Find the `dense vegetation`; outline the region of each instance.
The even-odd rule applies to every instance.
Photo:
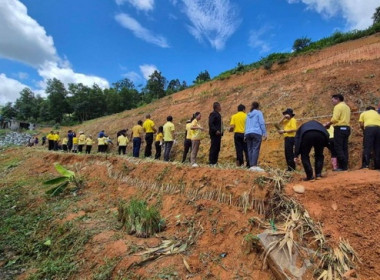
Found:
[[[39,95],[37,95],[28,88],[22,90],[19,97],[14,104],[8,103],[3,107],[1,115],[6,119],[14,118],[24,121],[52,124],[56,123],[69,125],[135,108],[143,105],[186,88],[186,82],[180,83],[179,79],[171,80],[168,84],[165,77],[160,72],[155,71],[150,77],[145,87],[140,91],[138,91],[132,81],[126,78],[113,84],[111,88],[101,89],[96,83],[91,87],[84,85],[80,83],[76,84],[72,83],[66,88],[64,84],[59,80],[55,78],[48,81],[45,91],[48,98],[43,98]]]

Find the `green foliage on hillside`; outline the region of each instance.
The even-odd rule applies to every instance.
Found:
[[[355,30],[344,33],[342,32],[336,32],[330,36],[322,39],[315,42],[311,42],[305,38],[298,39],[294,42],[300,41],[296,45],[295,51],[291,53],[273,53],[267,56],[262,58],[258,61],[250,64],[244,64],[239,62],[235,68],[223,72],[213,79],[222,80],[229,78],[232,74],[242,74],[249,71],[263,67],[264,69],[269,70],[271,69],[272,65],[276,63],[280,65],[286,63],[293,57],[303,54],[323,49],[344,42],[361,38],[372,35],[380,31],[380,23],[376,23],[368,28],[364,30]]]

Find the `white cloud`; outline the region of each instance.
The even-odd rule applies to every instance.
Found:
[[[122,13],[115,15],[115,20],[123,27],[132,31],[135,36],[147,42],[154,44],[163,48],[168,48],[169,46],[165,37],[158,35],[153,34],[151,31],[142,26],[141,25],[138,21],[128,15],[129,14]]]
[[[137,9],[146,11],[153,10],[154,6],[154,0],[116,0],[116,4],[119,5],[123,5],[124,3],[128,3],[132,5]]]
[[[188,27],[189,31],[197,40],[201,41],[205,40],[209,42],[214,49],[220,50],[224,48],[226,42],[229,38],[237,29],[241,22],[238,15],[238,11],[235,5],[231,4],[229,0],[210,0],[206,1],[202,0],[181,0],[184,4],[184,11],[191,23]]]
[[[309,9],[314,10],[326,17],[330,17],[340,15],[346,20],[349,29],[364,29],[368,27],[373,24],[372,15],[374,14],[375,10],[380,4],[379,0],[286,0],[290,3],[296,3],[301,2],[307,5]]]
[[[14,102],[19,96],[20,91],[22,91],[25,87],[29,86],[25,85],[14,79],[8,78],[5,73],[1,73],[0,76],[0,104],[4,104],[8,102]]]
[[[109,86],[107,81],[103,78],[74,72],[70,63],[66,57],[61,58],[57,53],[52,36],[47,35],[45,29],[35,20],[28,15],[26,6],[17,0],[0,0],[0,57],[18,61],[29,65],[35,68],[43,79],[38,84],[43,87],[33,90],[39,92],[44,89],[47,79],[54,78],[59,79],[66,84],[70,82],[78,83],[80,82],[87,85],[91,85],[95,83],[104,88]],[[21,83],[11,79],[7,78],[7,85],[13,83],[15,88],[19,88]],[[17,78],[23,79],[23,74]]]
[[[268,53],[271,49],[271,47],[269,43],[263,39],[262,40],[262,36],[268,34],[268,32],[271,28],[267,26],[265,26],[257,30],[251,30],[250,32],[248,44],[251,48],[258,48],[260,49],[260,53]]]
[[[57,78],[65,84],[72,83],[81,83],[88,86],[92,86],[95,82],[100,88],[105,88],[109,87],[108,81],[102,78],[96,76],[88,75],[83,74],[74,72],[71,68],[61,66],[54,62],[46,62],[38,71],[39,75],[45,79],[40,85],[44,88],[47,80],[50,79]]]
[[[17,0],[0,0],[0,56],[14,60],[21,61],[34,67],[37,67],[47,61],[57,61],[57,56],[52,37],[47,35],[45,29],[39,25],[36,21],[27,15],[27,7]]]
[[[148,80],[150,75],[155,71],[157,70],[158,71],[157,67],[154,65],[144,64],[139,66],[140,70],[143,75],[143,77],[147,80]]]
[[[133,71],[128,72],[121,75],[126,78],[127,78],[135,83],[141,81],[142,79],[142,77],[137,73]]]

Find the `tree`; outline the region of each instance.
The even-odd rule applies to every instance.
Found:
[[[168,95],[172,94],[181,90],[181,84],[179,80],[180,79],[174,79],[170,81],[166,90],[166,94]]]
[[[71,83],[68,86],[68,103],[73,112],[73,119],[77,120],[81,122],[90,119],[91,109],[90,107],[91,105],[89,98],[91,89],[87,86],[86,86],[81,83],[77,84]]]
[[[144,89],[143,88],[144,96],[144,101],[148,103],[149,103],[153,100],[161,98],[165,96],[166,94],[165,89],[167,81],[165,77],[159,72],[156,69],[149,77],[149,79]]]
[[[304,49],[305,48],[310,45],[311,41],[311,39],[306,37],[301,37],[303,38],[296,39],[293,44],[293,48],[292,46],[293,51],[298,52]]]
[[[211,80],[209,73],[206,69],[204,72],[200,72],[196,78],[195,81],[192,82],[195,84],[200,84],[207,81]]]
[[[16,117],[17,113],[17,112],[13,106],[11,102],[7,102],[5,106],[1,108],[1,116],[5,119],[11,119]]]
[[[375,12],[372,17],[373,21],[373,23],[374,25],[380,22],[380,6],[376,8]]]
[[[28,88],[24,88],[20,93],[20,97],[16,100],[14,107],[17,113],[16,118],[20,120],[27,121],[35,121],[38,119],[39,115],[39,108],[37,102],[37,100],[33,92]]]
[[[66,89],[64,85],[60,80],[55,78],[47,80],[47,86],[45,91],[48,95],[47,99],[48,101],[49,115],[51,120],[53,120],[57,123],[61,123],[63,118],[64,114],[70,113],[70,109],[67,98],[67,93]]]
[[[136,90],[133,82],[127,78],[124,79],[119,81],[113,84],[114,87],[118,95],[120,95],[121,99],[121,108],[119,112],[124,110],[128,110],[137,107],[141,100],[141,97],[138,91]]]
[[[186,81],[182,81],[182,82],[180,90],[183,90],[187,88],[188,87]]]

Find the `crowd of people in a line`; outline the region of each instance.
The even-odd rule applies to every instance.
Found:
[[[300,156],[306,175],[305,180],[321,179],[324,160],[324,148],[327,147],[331,153],[331,162],[334,171],[343,171],[348,170],[348,141],[351,131],[350,125],[351,113],[350,107],[344,102],[344,97],[340,94],[336,94],[331,97],[334,106],[332,118],[329,122],[323,124],[314,120],[309,121],[298,127],[294,112],[290,107],[282,112],[283,116],[276,126],[278,133],[284,135],[284,143],[285,157],[288,171],[295,171]],[[229,131],[234,133],[234,142],[236,153],[236,166],[245,166],[251,171],[260,172],[265,170],[258,165],[259,156],[262,142],[267,138],[266,124],[258,102],[253,102],[247,114],[245,105],[240,104],[237,108],[237,112],[231,117]],[[165,124],[157,128],[149,113],[145,121],[139,120],[132,128],[129,136],[127,128],[117,132],[117,139],[118,155],[125,154],[131,138],[133,157],[140,157],[141,144],[145,142],[144,157],[152,157],[152,148],[154,142],[155,150],[154,159],[160,159],[163,151],[163,161],[169,161],[172,149],[176,142],[176,129],[173,121],[173,117],[169,115]],[[373,107],[367,107],[366,111],[360,114],[359,122],[364,133],[362,168],[369,168],[371,156],[374,152],[374,163],[375,169],[380,169],[380,112]],[[95,141],[91,135],[86,136],[82,130],[77,133],[70,130],[61,140],[59,132],[51,131],[46,137],[49,150],[62,150],[66,152],[83,153],[90,154]],[[198,167],[197,156],[202,139],[205,137],[201,123],[202,114],[196,111],[186,123],[186,127],[182,163],[186,162],[189,154],[191,166]],[[208,163],[212,166],[217,165],[219,156],[224,129],[221,114],[221,103],[215,102],[208,119],[208,131],[210,139],[210,143]],[[110,137],[102,129],[97,136],[98,153],[105,153],[114,145]],[[314,148],[315,165],[313,170],[309,155]]]

